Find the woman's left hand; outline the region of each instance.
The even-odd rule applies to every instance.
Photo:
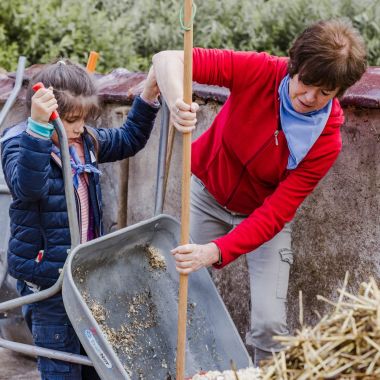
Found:
[[[196,114],[199,109],[199,105],[193,101],[190,105],[186,103],[179,97],[175,102],[175,104],[171,110],[171,117],[173,124],[177,130],[183,133],[191,132],[195,129],[197,120],[196,118]]]
[[[219,261],[219,249],[215,243],[209,243],[204,245],[192,244],[188,244],[176,247],[175,249],[171,250],[172,255],[176,261],[176,268],[179,273],[184,274],[188,274],[196,271],[204,267],[207,267]]]

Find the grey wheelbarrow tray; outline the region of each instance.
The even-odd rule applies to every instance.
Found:
[[[177,245],[180,234],[180,224],[173,218],[165,214],[156,217],[79,246],[73,250],[68,260],[63,283],[63,297],[66,310],[82,344],[100,376],[105,379],[175,379],[175,371],[177,311],[178,276],[170,250]],[[231,319],[206,269],[190,274],[187,331],[186,376],[191,376],[202,370],[224,370],[230,368],[230,359],[239,367],[247,367],[250,363],[249,356]],[[152,250],[164,257],[165,266],[159,267],[152,264],[150,254]]]
[[[174,379],[176,348],[178,275],[169,250],[179,244],[180,225],[173,217],[161,215],[83,244],[79,244],[79,232],[75,206],[67,140],[62,123],[59,118],[53,122],[61,143],[63,171],[71,237],[71,248],[61,274],[55,285],[46,290],[0,304],[0,312],[45,299],[62,290],[65,309],[88,357],[16,343],[0,339],[1,346],[30,355],[38,355],[88,365],[93,365],[103,380],[130,379]],[[189,276],[189,290],[187,337],[186,376],[191,376],[202,370],[224,370],[230,368],[231,359],[239,367],[245,367],[251,364],[251,360],[207,270],[203,269]],[[163,256],[164,267],[157,267],[151,262],[149,252],[153,251]],[[155,212],[163,206],[157,206],[156,200]]]

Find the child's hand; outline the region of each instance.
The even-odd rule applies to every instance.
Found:
[[[53,93],[53,87],[47,88],[42,88],[37,91],[33,96],[31,100],[32,100],[31,111],[31,117],[35,122],[43,124],[48,124],[51,115],[58,107],[56,99]]]
[[[156,101],[160,92],[157,83],[154,71],[152,66],[149,71],[147,78],[145,82],[143,91],[141,95],[143,99],[147,101],[152,103]]]

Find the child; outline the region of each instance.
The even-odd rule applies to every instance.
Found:
[[[95,119],[100,113],[96,88],[85,69],[67,60],[47,66],[31,80],[26,102],[31,106],[31,117],[26,121],[6,131],[2,139],[2,163],[5,177],[13,198],[10,208],[11,230],[8,252],[9,273],[18,280],[18,290],[22,296],[36,291],[48,288],[55,283],[64,264],[70,244],[70,237],[58,138],[49,122],[50,114],[57,109],[63,122],[69,143],[81,239],[82,243],[102,235],[102,209],[98,163],[120,160],[134,155],[144,147],[150,135],[159,106],[157,99],[159,93],[153,71],[150,71],[142,94],[136,98],[125,122],[121,128],[97,129],[85,125],[85,121]],[[23,307],[23,314],[31,330],[35,344],[39,346],[77,354],[81,354],[81,346],[64,308],[61,292],[49,299]],[[93,368],[41,357],[37,361],[42,380],[74,380],[98,378]],[[47,87],[34,93],[31,88],[36,82],[42,82]]]

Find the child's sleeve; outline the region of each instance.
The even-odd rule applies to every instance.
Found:
[[[42,139],[31,136],[27,132],[23,132],[22,134],[14,138],[9,139],[2,144],[2,164],[5,178],[8,186],[11,192],[14,196],[22,201],[35,201],[48,196],[49,184],[50,158],[52,143],[51,139]]]
[[[138,95],[134,101],[126,120],[121,128],[101,128],[93,130],[98,139],[99,145],[99,151],[98,155],[100,163],[105,162],[110,162],[123,159],[128,157],[133,156],[145,146],[150,136],[159,107],[153,106],[143,100]]]

